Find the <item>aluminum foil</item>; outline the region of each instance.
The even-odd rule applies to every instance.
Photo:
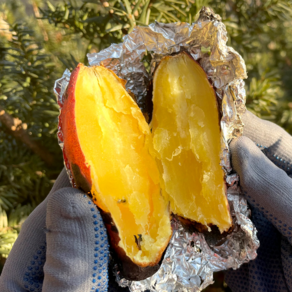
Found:
[[[247,78],[245,63],[241,56],[232,48],[225,45],[228,39],[225,26],[221,21],[221,17],[213,12],[210,8],[203,7],[200,13],[199,19],[194,24],[182,23],[171,23],[167,24],[155,22],[146,27],[135,27],[133,31],[123,39],[123,43],[117,44],[112,44],[109,48],[105,49],[100,52],[87,55],[90,65],[102,65],[112,70],[121,78],[127,80],[126,88],[136,96],[138,105],[143,109],[143,101],[147,93],[148,86],[156,67],[164,56],[169,55],[183,51],[187,51],[203,68],[216,91],[218,97],[222,104],[223,116],[221,120],[222,137],[221,158],[221,164],[227,173],[231,172],[231,167],[229,157],[228,142],[234,137],[241,135],[243,126],[239,115],[245,110],[245,94],[244,83],[241,79]],[[144,66],[143,59],[146,54],[150,54],[152,59],[149,73]]]
[[[66,69],[63,74],[63,76],[59,79],[55,81],[54,88],[54,92],[56,96],[58,104],[60,107],[60,113],[61,111],[63,106],[65,93],[70,80],[71,73],[70,70]],[[60,146],[63,153],[64,163],[65,168],[71,184],[73,187],[77,187],[74,181],[73,176],[71,172],[70,166],[63,150],[64,146],[63,135],[61,121],[59,116],[59,119],[57,135],[59,146]]]
[[[125,287],[129,287],[130,292],[147,290],[151,291],[184,292],[196,292],[201,291],[213,283],[213,273],[231,268],[236,269],[243,264],[255,259],[257,255],[256,251],[259,246],[259,242],[256,236],[257,231],[250,219],[250,210],[245,199],[239,194],[238,177],[235,173],[227,177],[227,182],[229,186],[227,196],[234,225],[234,230],[230,234],[226,235],[203,234],[198,232],[194,233],[187,233],[178,220],[174,218],[172,222],[173,231],[173,235],[160,268],[157,273],[143,281],[129,281],[121,278],[116,264],[115,271],[116,277],[120,286]]]
[[[230,268],[234,269],[239,268],[241,264],[250,261],[256,257],[256,250],[259,246],[259,242],[256,238],[256,230],[253,224],[248,218],[250,212],[247,206],[246,200],[238,194],[238,190],[231,188],[228,193],[228,199],[230,204],[233,221],[236,225],[236,230],[223,239],[223,243],[219,246],[215,246],[207,242],[205,236],[200,233],[187,233],[178,221],[174,219],[172,223],[174,233],[166,252],[164,259],[160,268],[157,273],[143,281],[135,281],[131,282],[120,278],[117,271],[117,278],[120,286],[129,287],[130,291],[143,291],[147,290],[154,291],[179,291],[184,292],[188,291],[193,292],[201,291],[209,285],[213,283],[213,272],[221,271]]]
[[[231,268],[236,269],[241,265],[255,258],[259,242],[256,236],[257,231],[249,218],[249,212],[246,201],[239,193],[238,184],[238,176],[232,172],[228,144],[232,139],[241,135],[243,128],[241,117],[245,110],[245,92],[243,79],[247,78],[245,64],[241,56],[232,48],[227,46],[227,34],[225,26],[221,21],[220,16],[216,14],[209,8],[203,7],[198,20],[192,24],[182,23],[176,23],[164,24],[156,22],[144,27],[137,27],[128,35],[124,37],[123,43],[114,44],[98,53],[88,54],[89,65],[102,65],[112,70],[121,78],[127,80],[126,88],[134,94],[141,109],[144,110],[144,100],[155,69],[164,56],[186,51],[202,66],[215,90],[222,111],[221,126],[221,163],[226,175],[228,199],[234,226],[233,231],[228,235],[212,237],[212,233],[204,234],[198,232],[191,234],[186,232],[178,221],[174,219],[172,223],[174,232],[161,266],[157,273],[145,280],[132,282],[120,278],[117,270],[117,281],[122,286],[128,286],[133,291],[200,291],[213,282],[213,272],[224,270]],[[66,69],[62,78],[57,79],[54,89],[61,109],[63,104],[63,98],[71,73]],[[61,127],[61,121],[59,121],[58,137],[61,148],[63,147],[63,139]],[[65,156],[65,165],[72,184],[75,185]],[[151,62],[145,67],[145,55],[151,58]]]

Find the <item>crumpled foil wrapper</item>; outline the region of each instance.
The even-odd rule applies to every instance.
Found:
[[[259,246],[259,242],[256,236],[256,230],[253,224],[249,218],[250,212],[246,201],[239,193],[236,183],[234,186],[229,188],[227,197],[229,202],[232,217],[235,228],[233,232],[222,238],[220,245],[215,245],[211,243],[214,239],[208,239],[204,234],[197,232],[192,234],[185,231],[180,222],[175,219],[172,220],[173,235],[159,270],[153,276],[141,281],[129,281],[120,277],[117,265],[115,268],[116,277],[120,286],[125,287],[129,287],[129,291],[163,291],[172,292],[176,291],[183,292],[194,292],[201,291],[213,283],[213,273],[231,268],[236,269],[243,264],[255,259],[257,255],[256,251]],[[233,179],[238,180],[235,176]]]
[[[202,66],[215,90],[221,111],[221,164],[226,174],[227,190],[227,196],[234,225],[234,229],[230,234],[213,238],[209,235],[198,232],[192,234],[185,231],[180,222],[175,219],[172,220],[173,235],[160,268],[152,277],[142,281],[130,281],[120,278],[118,269],[116,269],[116,275],[119,285],[124,287],[128,286],[131,291],[178,291],[191,292],[200,291],[213,282],[213,272],[225,270],[230,268],[237,269],[244,263],[256,258],[259,242],[256,235],[257,231],[250,219],[250,213],[246,201],[240,194],[237,174],[232,173],[228,144],[232,139],[241,135],[243,128],[241,116],[245,111],[245,92],[243,79],[247,77],[245,63],[241,56],[232,48],[227,46],[227,34],[225,26],[221,21],[220,16],[216,14],[209,8],[204,7],[200,12],[198,20],[192,24],[184,23],[173,23],[165,24],[156,22],[144,27],[135,27],[133,31],[123,39],[123,43],[113,44],[108,48],[93,54],[88,54],[89,65],[102,65],[112,70],[121,78],[127,80],[126,88],[135,95],[138,105],[144,111],[144,101],[156,67],[164,56],[186,51]],[[67,69],[61,78],[56,81],[54,89],[59,104],[62,109],[63,97],[70,79],[70,73]],[[66,156],[64,162],[73,187],[75,185]],[[147,71],[145,67],[143,58],[148,54],[152,57]],[[59,125],[58,136],[59,144],[63,149],[63,134]]]
[[[63,74],[61,78],[56,80],[54,86],[54,92],[56,96],[58,105],[60,106],[60,112],[61,110],[64,102],[63,98],[65,94],[67,87],[69,83],[71,74],[70,70],[66,69]],[[62,128],[61,123],[59,117],[59,121],[57,135],[59,146],[60,146],[63,153],[64,163],[65,168],[71,184],[74,188],[76,185],[70,168],[70,164],[69,164],[64,152],[63,151],[64,145]]]

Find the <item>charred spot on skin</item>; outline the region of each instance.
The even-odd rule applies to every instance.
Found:
[[[84,192],[89,193],[90,193],[91,189],[91,187],[87,180],[83,175],[80,170],[79,166],[75,164],[72,163],[71,165],[71,169],[73,174],[73,176],[76,182],[78,182],[78,183],[77,187],[82,189]]]
[[[186,231],[190,233],[197,232],[197,231],[202,233],[207,232],[208,232],[208,227],[202,224],[192,220],[184,218],[180,216],[175,216],[181,223],[183,227],[184,227]]]
[[[113,222],[111,225],[111,230],[116,233],[118,233],[118,228],[117,230],[116,224],[115,226]]]
[[[114,223],[110,213],[107,213],[103,211],[99,208],[99,210],[100,212],[105,225],[110,225],[111,231],[116,232],[114,233],[118,233],[118,230],[115,224]]]
[[[210,225],[209,227],[211,228],[211,232],[205,232],[203,233],[207,243],[210,245],[215,246],[220,246],[227,240],[227,236],[234,228],[234,226],[232,226],[226,231],[221,234],[221,233],[218,227],[214,225]]]
[[[152,96],[153,88],[153,84],[151,81],[147,89],[147,93],[144,99],[140,99],[136,101],[142,112],[148,124],[150,123],[152,119],[153,105]]]
[[[198,232],[203,233],[206,240],[208,244],[216,246],[220,246],[221,245],[226,241],[227,237],[227,236],[234,228],[234,226],[231,226],[228,230],[221,233],[219,229],[216,225],[210,224],[208,224],[208,227],[202,224],[189,219],[184,218],[179,216],[175,216],[181,223],[187,232],[191,233],[196,232]]]
[[[66,89],[65,93],[63,95],[63,101],[67,100],[68,98],[68,90]]]
[[[135,235],[134,234],[135,242],[137,245],[139,250],[141,250],[142,235],[143,234],[138,234],[137,236]]]

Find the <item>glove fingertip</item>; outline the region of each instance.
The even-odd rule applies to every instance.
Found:
[[[57,191],[62,188],[71,187],[71,184],[66,171],[65,167],[64,167],[57,178],[50,192],[51,193],[53,193]]]

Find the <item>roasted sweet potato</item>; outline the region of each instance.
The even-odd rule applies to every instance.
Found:
[[[164,57],[154,73],[153,84],[153,114],[151,123],[154,151],[153,153],[159,168],[165,198],[170,201],[171,212],[191,222],[199,223],[207,228],[212,225],[216,225],[222,232],[228,230],[232,224],[226,193],[226,187],[223,170],[220,164],[220,135],[219,112],[215,92],[208,80],[206,74],[199,64],[186,53],[181,53],[177,55]]]
[[[64,155],[70,166],[77,187],[91,193],[96,204],[101,210],[108,232],[110,241],[120,264],[125,277],[132,280],[140,280],[153,274],[159,268],[159,263],[172,234],[168,204],[161,195],[158,169],[154,159],[149,153],[152,143],[149,127],[141,111],[125,89],[125,82],[119,78],[111,71],[101,66],[87,67],[79,64],[72,74],[67,90],[63,107],[60,116],[60,124],[62,128],[64,139]]]

